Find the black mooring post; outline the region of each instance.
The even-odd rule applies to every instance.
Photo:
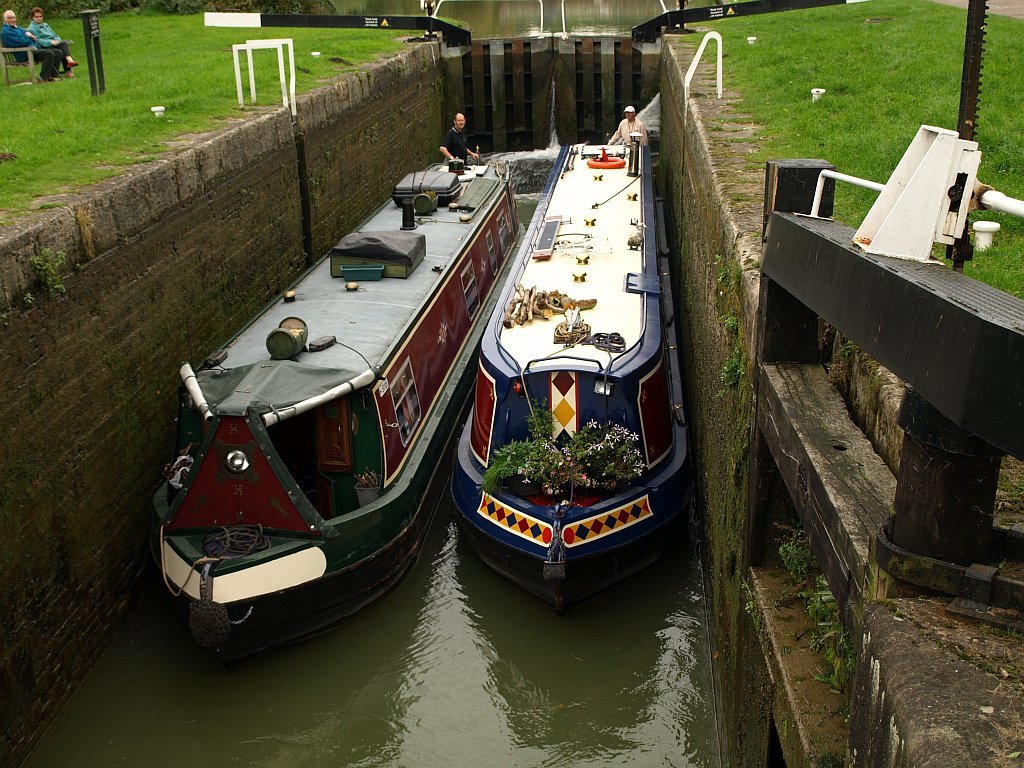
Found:
[[[105,93],[105,81],[100,43],[100,36],[98,16],[100,12],[97,8],[81,11],[84,41],[86,47],[87,61],[92,95],[96,96]]]
[[[755,372],[753,379],[755,406],[750,439],[748,511],[748,550],[753,564],[763,563],[769,536],[769,505],[779,478],[778,469],[759,427],[759,419],[762,407],[759,390],[759,374],[761,363],[816,363],[822,359],[819,346],[820,326],[818,315],[769,277],[761,274]],[[764,207],[765,235],[767,240],[768,221],[773,211],[808,213],[811,209],[820,170],[836,168],[825,161],[798,159],[766,163]],[[831,216],[834,193],[834,179],[827,179],[820,207],[821,216]]]
[[[992,540],[993,515],[1001,455],[997,450],[954,424],[907,385],[898,416],[898,422],[905,432],[898,473],[893,515],[887,526],[888,537],[897,546],[917,554],[966,566],[976,563],[988,565]]]
[[[836,166],[823,160],[813,159],[790,159],[766,162],[766,169],[764,195],[763,232],[765,238],[768,219],[772,211],[809,214],[812,208],[815,190],[820,173],[824,170],[836,171]],[[832,216],[834,199],[835,179],[825,178],[818,214],[820,218],[828,218]]]
[[[817,362],[820,358],[818,343],[819,324],[817,315],[768,277],[762,275],[760,287],[757,363],[791,362],[804,363]],[[819,174],[824,169],[834,170],[835,166],[822,160],[795,159],[766,162],[764,205],[763,217],[765,228],[764,239],[767,239],[768,223],[772,211],[810,213]],[[826,178],[819,210],[820,216],[831,216],[834,196],[834,179]]]

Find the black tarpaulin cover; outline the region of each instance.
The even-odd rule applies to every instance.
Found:
[[[426,247],[426,239],[424,235],[410,232],[390,231],[388,232],[355,232],[343,237],[331,250],[331,256],[344,256],[371,260],[386,264],[402,264],[411,269],[422,260]]]

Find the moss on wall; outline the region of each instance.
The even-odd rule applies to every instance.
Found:
[[[93,664],[135,602],[146,573],[149,501],[171,452],[179,361],[200,360],[303,271],[306,261],[300,189],[303,182],[315,192],[309,223],[314,251],[323,252],[383,200],[403,174],[434,158],[442,129],[438,93],[443,75],[434,50],[420,46],[300,98],[298,108],[304,141],[298,144],[288,111],[278,108],[196,141],[192,146],[80,194],[64,208],[49,210],[0,233],[0,272],[7,301],[0,351],[0,421],[5,427],[0,459],[0,766],[18,766]],[[30,257],[46,251],[65,256],[68,267],[58,276],[66,291],[49,296],[30,267]],[[304,146],[308,179],[302,180],[297,146]]]

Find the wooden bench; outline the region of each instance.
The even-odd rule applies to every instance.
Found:
[[[0,69],[2,69],[4,84],[10,86],[10,70],[14,68],[27,68],[30,74],[32,84],[37,82],[36,67],[36,61],[34,55],[34,48],[29,47],[17,48],[12,48],[0,47]],[[28,57],[27,61],[18,61],[16,57],[17,53],[27,53]]]

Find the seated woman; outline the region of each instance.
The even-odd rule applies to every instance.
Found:
[[[74,77],[72,68],[78,65],[78,62],[74,61],[69,52],[69,43],[61,39],[48,24],[43,21],[43,10],[39,7],[33,7],[30,12],[31,22],[27,28],[28,32],[35,36],[38,45],[44,49],[50,47],[61,50],[64,75],[68,77]]]
[[[3,12],[3,25],[0,34],[0,42],[4,48],[32,48],[34,61],[41,64],[40,81],[47,82],[59,79],[59,61],[61,57],[60,51],[51,46],[46,48],[40,46],[35,37],[17,25],[17,18],[14,10],[8,9]],[[29,61],[28,53],[21,51],[14,54],[15,60],[22,63]]]

